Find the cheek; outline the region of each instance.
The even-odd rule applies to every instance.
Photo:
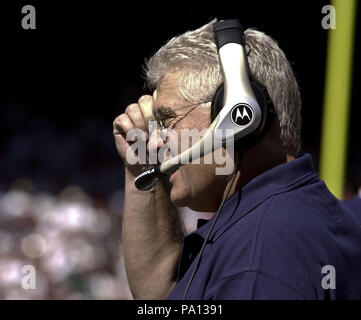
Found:
[[[194,164],[184,167],[183,178],[184,176],[184,181],[187,185],[191,191],[193,197],[197,195],[200,192],[208,190],[213,183],[215,179],[215,167],[212,165],[197,164]]]
[[[215,165],[208,165],[194,164],[181,167],[178,175],[172,188],[171,189],[170,196],[172,203],[176,206],[186,206],[191,207],[196,203],[204,203],[208,206],[212,201],[217,203],[219,195],[222,194],[227,182],[227,176],[217,176],[215,173]]]
[[[206,107],[201,107],[203,108],[199,108],[196,113],[194,118],[192,118],[193,124],[192,122],[192,127],[200,129],[200,130],[205,129],[209,127],[211,123],[210,108]]]
[[[168,151],[168,155],[169,153],[173,156],[175,156],[186,150],[188,148],[182,149],[182,138],[181,131],[183,129],[178,128],[176,129],[170,129],[167,133],[167,137],[166,142]],[[184,142],[183,140],[183,144],[184,146]]]

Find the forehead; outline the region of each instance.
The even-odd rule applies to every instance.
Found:
[[[181,96],[179,90],[179,79],[180,75],[177,73],[172,73],[166,75],[158,85],[157,90],[157,95],[156,99],[154,103],[154,112],[160,107],[176,107],[185,103],[184,99]]]

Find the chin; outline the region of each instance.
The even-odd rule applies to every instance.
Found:
[[[214,209],[214,204],[209,197],[209,189],[202,188],[202,184],[197,183],[196,180],[191,178],[197,177],[195,172],[186,172],[182,171],[187,167],[183,167],[179,169],[179,174],[173,178],[169,185],[169,192],[170,200],[173,205],[177,207],[187,207],[195,211],[202,212],[213,212],[218,209],[215,207]]]
[[[170,200],[173,205],[177,207],[182,207],[189,206],[190,199],[189,194],[190,194],[189,190],[186,189],[188,188],[183,188],[179,190],[180,189],[175,186],[173,186],[170,192]]]
[[[190,195],[190,191],[185,188],[182,190],[177,190],[177,189],[173,187],[170,194],[170,200],[173,205],[177,207],[187,207],[194,211],[199,212],[213,212],[217,210],[217,208],[213,208],[210,204],[209,201],[200,201],[200,199],[193,199]]]

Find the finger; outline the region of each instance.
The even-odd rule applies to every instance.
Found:
[[[153,95],[153,100],[155,101],[157,97],[157,90],[154,90]]]
[[[116,134],[116,133],[114,134],[115,138],[116,146],[119,153],[124,160],[127,150],[129,147],[130,146],[128,142],[124,136],[123,134]]]
[[[116,134],[121,134],[126,135],[130,130],[134,128],[134,126],[127,114],[123,113],[116,118],[113,123],[113,133]]]
[[[131,104],[126,108],[125,112],[133,124],[134,127],[137,128],[144,130],[146,130],[146,124],[141,110],[139,105],[137,104]]]
[[[143,117],[143,118],[145,122],[147,126],[148,124],[148,122],[153,119],[153,104],[154,102],[152,96],[148,95],[145,95],[141,97],[140,98],[138,101]]]
[[[126,114],[121,114],[114,120],[113,125],[113,132],[115,139],[116,145],[119,153],[125,162],[126,160],[125,158],[127,154],[127,151],[131,157],[133,157],[137,155],[132,150],[128,150],[128,149],[134,141],[138,140],[136,136],[129,140],[128,139],[128,133],[135,129],[132,122]]]

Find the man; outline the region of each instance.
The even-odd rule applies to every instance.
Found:
[[[204,129],[210,126],[210,100],[223,79],[211,23],[194,31],[190,31],[172,39],[147,62],[146,73],[148,84],[155,90],[152,96],[142,96],[137,103],[129,105],[123,114],[116,118],[113,125],[117,149],[125,164],[126,170],[123,234],[125,262],[129,283],[135,299],[182,299],[188,285],[186,299],[359,299],[361,290],[361,229],[353,217],[331,194],[315,172],[309,155],[297,156],[300,149],[301,104],[298,86],[290,66],[283,52],[269,36],[254,30],[246,30],[245,37],[251,78],[266,88],[275,110],[275,118],[262,138],[251,146],[236,146],[243,151],[235,150],[235,162],[240,164],[226,202],[209,238],[193,279],[190,283],[197,256],[214,218],[183,239],[183,229],[176,207],[187,207],[200,212],[216,212],[225,196],[233,175],[215,175],[216,164],[186,164],[148,191],[138,191],[134,185],[134,179],[144,169],[142,165],[131,165],[126,156],[132,143],[126,140],[126,134],[136,127],[147,131],[149,120],[161,118],[163,126],[178,132],[183,129]],[[157,129],[150,132],[147,147],[149,151],[159,150],[164,144]]]

